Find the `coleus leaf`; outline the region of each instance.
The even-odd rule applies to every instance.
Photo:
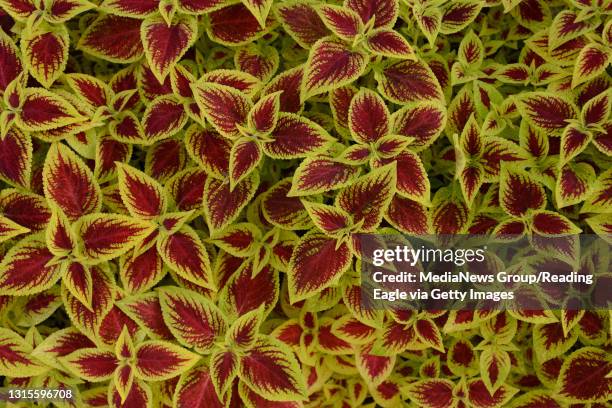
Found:
[[[191,45],[195,42],[197,35],[197,21],[195,17],[184,15],[180,15],[168,23],[160,16],[156,17],[147,18],[141,26],[141,36],[145,54],[150,67],[157,79],[162,83],[170,71],[172,65],[179,61]]]
[[[558,208],[566,207],[584,201],[589,191],[589,187],[594,183],[596,178],[594,170],[588,163],[582,163],[570,164],[568,163],[559,170],[557,181],[555,188],[555,196]]]
[[[46,199],[59,206],[68,217],[73,220],[83,215],[99,211],[101,207],[101,196],[100,189],[91,171],[73,151],[61,143],[57,143],[52,145],[47,155],[43,171],[43,181]]]
[[[344,86],[334,89],[329,92],[329,103],[335,123],[334,125],[337,131],[341,134],[345,134],[348,130],[348,114],[351,102],[354,96],[358,93],[358,89],[354,86],[348,85],[349,86]]]
[[[239,377],[253,390],[258,394],[269,400],[290,401],[294,400],[298,401],[303,399],[305,395],[305,384],[297,361],[289,349],[277,340],[261,338],[239,359]]]
[[[228,253],[238,257],[246,257],[253,254],[257,247],[258,242],[261,238],[261,231],[255,225],[248,223],[236,223],[226,228],[211,236],[211,241]]]
[[[376,55],[401,59],[415,59],[415,54],[413,48],[403,36],[394,30],[386,28],[380,28],[370,32],[367,36],[366,41],[367,47],[372,54]]]
[[[362,51],[348,49],[345,43],[341,41],[327,37],[317,41],[312,47],[306,67],[302,88],[301,100],[305,100],[311,97],[351,83],[361,76],[365,70],[368,60],[366,53]]]
[[[612,379],[609,378],[610,366],[609,356],[602,350],[592,347],[584,347],[573,352],[563,363],[557,382],[557,390],[558,394],[568,401],[577,402],[590,402],[605,401],[609,396],[610,383]]]
[[[393,133],[416,139],[410,145],[411,149],[420,150],[425,148],[432,144],[441,133],[445,126],[447,118],[445,110],[441,104],[421,102],[421,103],[408,105],[395,112],[392,116],[392,125]]]
[[[163,261],[154,246],[144,252],[138,255],[128,252],[125,256],[121,258],[120,267],[120,277],[124,287],[129,293],[134,293],[143,292],[149,289],[162,279],[166,272]]]
[[[23,227],[9,219],[3,216],[0,216],[0,242],[6,241],[16,236],[29,232],[28,228]]]
[[[208,34],[211,39],[216,42],[228,46],[238,46],[247,44],[253,42],[267,33],[271,27],[272,21],[269,17],[262,26],[250,9],[245,6],[244,3],[230,5],[226,7],[213,11],[207,15],[208,20],[207,29]],[[251,5],[254,6],[258,3],[250,0]],[[264,16],[259,13],[259,20]]]
[[[277,302],[279,297],[279,279],[278,272],[266,265],[258,273],[254,274],[253,262],[243,262],[236,270],[234,274],[228,279],[220,295],[220,306],[229,319],[234,319],[260,307],[264,306],[264,313],[269,313]]]
[[[296,246],[291,257],[288,273],[289,295],[292,303],[305,299],[313,294],[317,293],[335,283],[350,265],[352,257],[349,247],[344,241],[338,246],[335,239],[330,238],[323,234],[315,231],[310,231],[302,237]]]
[[[359,351],[356,354],[356,358],[355,358],[358,371],[368,384],[379,384],[389,377],[396,363],[396,356],[383,356],[372,354],[372,343],[369,343],[360,347]]]
[[[589,100],[582,108],[580,118],[584,126],[588,127],[592,127],[595,125],[602,125],[610,115],[612,100],[612,96],[610,92],[603,92]]]
[[[50,262],[53,258],[53,254],[48,250],[44,240],[39,236],[30,236],[22,240],[10,249],[0,263],[0,293],[4,294],[25,295],[41,292],[51,287],[60,277],[60,270],[61,266],[59,264]]]
[[[226,349],[217,349],[212,354],[210,358],[210,373],[214,388],[219,399],[223,400],[226,394],[231,387],[238,374],[238,355],[233,351]]]
[[[21,44],[24,61],[28,67],[30,74],[40,83],[47,88],[62,74],[68,61],[69,37],[67,28],[63,24],[57,25],[42,24],[28,33],[22,38]]]
[[[359,178],[353,183],[338,193],[335,202],[338,207],[351,214],[355,223],[363,221],[361,231],[373,231],[381,222],[383,215],[395,192],[397,179],[396,172],[396,166],[392,163],[376,169],[368,174]]]
[[[378,90],[382,96],[392,102],[400,104],[423,101],[424,102],[438,100],[442,101],[444,98],[439,82],[429,67],[423,62],[419,60],[412,61],[408,60],[398,62],[388,63],[379,71],[375,71],[375,77],[378,84]]]
[[[118,141],[108,135],[100,138],[96,146],[96,165],[94,169],[94,174],[98,181],[99,182],[104,182],[110,180],[116,176],[115,162],[128,162],[133,150],[132,146]]]
[[[186,372],[182,374],[176,387],[174,398],[174,404],[179,408],[185,408],[199,406],[206,404],[212,408],[221,408],[225,406],[219,398],[215,389],[209,368],[204,365],[197,365]]]
[[[300,229],[306,229],[310,224],[310,219],[301,200],[292,193],[290,189],[295,185],[292,182],[291,178],[285,178],[273,186],[263,195],[262,202],[262,211],[264,216],[268,222],[279,227],[291,230]],[[309,160],[305,158],[304,162]]]
[[[219,133],[229,138],[235,138],[241,134],[238,126],[246,125],[247,116],[253,105],[249,98],[242,92],[226,85],[222,85],[211,83],[199,83],[193,85],[194,94],[196,101],[207,119]]]
[[[143,143],[150,144],[169,137],[181,130],[183,126],[187,123],[188,117],[185,112],[184,106],[174,96],[160,96],[148,105],[144,113],[142,124],[145,139]],[[123,131],[119,133],[131,135],[134,133],[138,134],[137,126],[133,132],[126,129],[117,129]],[[129,126],[128,123],[122,122],[122,125]],[[137,138],[132,142],[138,142]]]
[[[204,190],[204,198],[203,203],[206,220],[212,231],[221,230],[237,218],[241,211],[253,197],[259,185],[259,172],[253,171],[231,189],[228,181],[224,182],[215,179],[209,178],[206,183]]]
[[[505,381],[511,370],[511,362],[509,354],[504,350],[498,350],[492,347],[482,351],[480,357],[480,373],[487,390],[490,394],[494,394]]]
[[[118,362],[114,352],[104,350],[100,350],[96,348],[84,348],[75,351],[67,356],[60,358],[61,363],[69,369],[80,378],[90,381],[97,382],[106,380],[111,378],[118,364]]]
[[[232,142],[215,131],[211,130],[205,130],[197,125],[192,125],[186,132],[185,138],[187,151],[191,158],[208,174],[220,179],[225,178],[229,172],[229,162]]]
[[[551,324],[538,325],[534,326],[533,330],[534,340],[534,348],[540,361],[545,361],[563,354],[569,350],[574,344],[579,336],[577,332],[566,334],[561,323],[549,323]]]
[[[518,217],[524,216],[528,210],[536,210],[543,209],[546,204],[546,197],[544,189],[538,182],[533,180],[526,172],[506,167],[502,167],[499,194],[499,199],[501,207],[509,214]]]
[[[157,250],[166,265],[180,276],[188,281],[205,288],[214,288],[215,284],[211,275],[211,268],[208,253],[201,240],[195,231],[190,227],[184,224],[179,231],[171,234],[162,234],[157,241]]]
[[[322,4],[317,7],[317,11],[321,19],[327,28],[340,38],[346,41],[353,41],[357,35],[362,34],[364,30],[364,24],[359,15],[349,8],[333,5]]]
[[[267,18],[272,6],[273,2],[272,0],[242,0],[242,4],[251,12],[262,28],[266,28],[266,22]]]
[[[32,169],[33,155],[33,148],[31,138],[28,132],[24,133],[18,127],[11,127],[8,131],[4,138],[0,138],[0,168],[0,179],[13,185],[27,188],[30,183]]]
[[[147,155],[145,159],[145,173],[162,182],[167,182],[174,174],[179,173],[184,169],[187,162],[185,151],[181,142],[175,138],[158,142],[147,151]]]
[[[229,344],[232,349],[241,350],[249,350],[254,346],[258,338],[259,330],[264,318],[265,318],[263,305],[258,308],[245,313],[233,322],[226,334],[226,344]]]
[[[134,321],[153,339],[170,340],[174,338],[172,334],[165,323],[158,295],[156,292],[146,292],[148,293],[126,297],[116,304],[122,311]]]
[[[455,0],[447,3],[442,7],[442,24],[440,30],[441,33],[446,34],[450,34],[455,33],[461,30],[473,21],[477,16],[484,4],[480,2],[473,2],[466,0]]]
[[[2,30],[0,34],[0,90],[5,91],[9,84],[23,72],[23,64],[22,64],[20,52],[11,38]]]
[[[419,28],[427,39],[429,43],[433,45],[439,33],[442,22],[442,11],[436,6],[416,5],[413,9],[413,13]]]
[[[280,106],[280,96],[281,92],[274,92],[276,93],[269,94],[263,97],[253,106],[248,115],[248,124],[249,128],[255,130],[258,134],[265,135],[269,134],[276,126],[278,121]]]
[[[179,290],[172,287],[165,287],[158,290],[160,303],[165,323],[180,343],[187,347],[193,347],[198,353],[207,354],[213,350],[216,341],[227,332],[228,326],[225,316],[213,303],[198,293],[183,289]]]
[[[376,142],[383,137],[388,135],[390,131],[390,112],[381,97],[377,93],[363,87],[351,100],[348,111],[348,126],[355,141],[365,144]]]
[[[158,9],[158,5],[155,1],[147,0],[104,0],[100,6],[102,9],[110,14],[136,18],[144,18],[150,16]]]
[[[386,213],[385,218],[391,225],[403,233],[417,235],[426,235],[429,230],[429,214],[427,209],[423,204],[401,196],[395,195],[390,202]]]
[[[454,234],[461,233],[467,225],[469,210],[467,206],[451,186],[438,190],[432,200],[430,216],[433,232],[443,235],[448,234]]]
[[[572,76],[572,88],[595,77],[604,72],[610,62],[609,52],[602,46],[596,43],[590,43],[581,49],[577,57]]]
[[[388,27],[393,27],[399,14],[399,3],[393,0],[347,0],[343,2],[343,6],[358,13],[365,25],[372,20],[374,24],[373,28]]]
[[[288,1],[275,5],[274,11],[276,16],[285,30],[298,44],[304,48],[309,48],[313,45],[320,39],[328,36],[330,32],[325,25],[319,16],[314,5],[308,1],[298,0],[296,1]]]
[[[94,265],[90,270],[93,284],[92,299],[90,307],[85,305],[75,297],[64,287],[62,287],[62,298],[66,312],[74,325],[76,327],[90,338],[97,339],[97,333],[103,320],[113,307],[113,302],[116,292],[116,287],[113,277],[101,270]]]
[[[140,59],[144,52],[143,45],[141,39],[141,21],[136,19],[110,14],[101,15],[87,27],[80,38],[77,47],[87,53],[111,62],[122,63],[130,63]]]
[[[136,346],[135,355],[135,375],[140,378],[146,381],[159,381],[171,378],[181,374],[186,371],[196,363],[201,357],[172,343],[158,340],[151,341],[147,341]]]
[[[545,92],[532,92],[522,94],[517,103],[519,110],[524,118],[530,122],[535,128],[547,132],[555,132],[559,133],[567,124],[567,120],[574,119],[577,115],[577,109],[574,104],[564,98],[564,97]]]
[[[268,82],[273,76],[279,67],[280,61],[279,54],[275,47],[267,46],[258,46],[253,44],[249,44],[237,50],[234,56],[234,64],[239,70],[250,74],[264,82]]]
[[[274,129],[269,135],[270,141],[264,142],[262,147],[267,156],[277,159],[289,159],[303,157],[310,154],[322,152],[325,149],[335,140],[319,125],[313,121],[292,113],[281,113]]]
[[[122,408],[130,406],[146,406],[150,405],[153,398],[151,388],[145,383],[136,379],[135,379],[132,384],[126,397],[124,399],[120,394],[112,382],[108,389],[107,396],[105,401],[110,401],[109,405],[113,408]]]
[[[91,307],[93,292],[93,285],[91,272],[88,266],[85,266],[78,262],[69,262],[68,265],[63,273],[62,283],[71,294],[83,304],[88,307]]]
[[[124,204],[132,216],[146,220],[151,220],[164,213],[167,208],[167,200],[162,186],[154,179],[142,172],[128,165],[117,163],[117,168],[120,192]]]
[[[47,371],[46,367],[31,356],[32,346],[25,341],[22,337],[13,331],[7,328],[0,328],[0,348],[4,357],[0,363],[0,372],[3,376],[20,377],[27,377],[39,375]]]
[[[141,240],[150,234],[155,228],[155,226],[147,222],[122,215],[114,214],[94,213],[83,216],[77,220],[73,227],[80,240],[79,247],[79,252],[84,258],[90,262],[100,262],[120,256],[136,245]]]
[[[81,116],[77,110],[65,99],[56,94],[41,88],[27,88],[23,94],[23,101],[21,107],[20,114],[16,116],[15,120],[20,129],[26,131],[43,131],[61,127],[83,121],[85,118]]]
[[[239,395],[243,402],[247,408],[254,408],[260,406],[266,406],[272,408],[298,408],[302,402],[296,401],[272,401],[264,398],[257,393],[252,390],[246,385],[244,383],[240,383],[238,387]]]
[[[44,230],[51,216],[51,212],[44,197],[21,189],[15,189],[5,188],[0,193],[0,209],[5,217],[18,224],[33,231],[40,231]]]
[[[467,390],[467,396],[471,405],[478,408],[486,408],[503,407],[519,390],[506,384],[500,386],[495,393],[491,394],[487,389],[483,381],[479,379],[472,379],[466,384]]]
[[[389,163],[395,163],[396,171],[396,191],[398,194],[425,204],[429,203],[430,197],[430,183],[424,166],[418,154],[408,150],[406,150],[395,157],[391,159],[380,159],[372,161],[373,167],[379,167]]]
[[[609,193],[612,191],[612,170],[607,170],[600,174],[595,182],[591,185],[589,194],[581,210],[581,213],[591,212],[598,213],[607,212],[606,209],[612,202],[612,194]]]
[[[338,238],[349,232],[352,225],[352,220],[349,214],[344,211],[333,206],[310,202],[304,200],[303,203],[315,225],[318,228],[327,235]]]
[[[199,83],[206,83],[208,82],[228,86],[242,92],[252,98],[255,94],[255,93],[261,89],[261,82],[254,76],[245,72],[227,69],[216,69],[205,74],[200,78]]]
[[[234,186],[245,178],[252,171],[257,167],[261,160],[263,155],[262,149],[257,141],[247,137],[243,137],[235,141],[232,147],[230,154],[229,170],[231,187]]]

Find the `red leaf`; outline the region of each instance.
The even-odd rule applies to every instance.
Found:
[[[305,100],[313,96],[351,83],[361,76],[365,70],[368,62],[367,54],[362,51],[349,49],[345,43],[339,40],[335,40],[330,38],[325,38],[318,41],[313,46],[310,52],[303,83],[301,100]]]
[[[362,33],[364,29],[362,19],[361,21],[360,16],[351,10],[340,6],[321,4],[317,10],[324,24],[337,36],[346,41],[353,41],[356,36]]]
[[[228,327],[225,317],[216,306],[201,295],[184,289],[178,290],[172,287],[166,287],[159,290],[159,299],[166,325],[178,340],[187,347],[193,347],[198,353],[206,353],[213,350],[214,344],[218,337],[224,335]]]
[[[224,182],[215,179],[209,178],[205,186],[204,200],[203,204],[207,223],[212,231],[221,230],[232,222],[253,197],[259,184],[259,175],[255,170],[231,189],[229,182]]]
[[[349,266],[352,257],[348,246],[344,243],[337,247],[336,240],[317,232],[310,232],[303,236],[295,248],[291,258],[288,274],[289,286],[289,295],[292,303],[302,300],[320,291],[336,282]]]
[[[300,45],[304,48],[309,48],[322,38],[328,36],[330,32],[325,25],[319,16],[313,4],[303,1],[281,2],[275,9],[276,15],[281,22],[286,32]]]
[[[376,142],[383,137],[388,135],[390,131],[390,114],[388,109],[381,97],[376,92],[363,88],[358,94],[354,96],[350,102],[348,113],[348,126],[354,139],[360,143],[367,144]]]
[[[545,192],[542,186],[531,178],[526,172],[502,168],[500,187],[500,205],[508,214],[519,217],[525,215],[529,209],[541,209],[545,207],[546,203],[546,197]]]
[[[140,30],[141,20],[107,14],[100,16],[87,27],[83,33],[78,44],[78,48],[88,53],[112,62],[123,63],[129,63],[138,60],[143,54],[144,49],[141,41]]]
[[[212,408],[224,408],[225,406],[219,399],[215,390],[209,370],[206,366],[201,365],[190,370],[183,375],[177,386],[175,399],[177,408],[188,408],[204,406]]]
[[[33,77],[37,79],[42,85],[48,88],[63,72],[66,66],[68,59],[69,37],[67,28],[64,25],[54,26],[43,24],[25,35],[21,41],[24,52],[24,61],[30,67],[29,71]]]
[[[271,141],[263,144],[263,149],[268,156],[272,158],[283,159],[302,157],[308,154],[319,152],[327,148],[334,139],[320,126],[314,122],[298,115],[290,113],[281,113],[277,125],[270,135]]]
[[[63,144],[57,143],[51,146],[46,158],[43,173],[45,196],[60,207],[69,218],[73,220],[83,215],[98,211],[101,207],[101,195],[99,187],[89,169],[75,153]]]
[[[381,72],[375,72],[375,76],[378,83],[379,92],[390,101],[395,103],[402,104],[410,102],[418,102],[422,101],[429,102],[435,100],[443,101],[444,97],[439,82],[429,67],[418,59],[417,61],[404,61],[387,64]]]
[[[390,203],[385,217],[389,222],[393,226],[403,233],[414,235],[425,235],[429,232],[428,215],[427,208],[418,202],[402,197],[395,195]]]
[[[211,275],[211,269],[208,254],[198,235],[191,227],[184,225],[179,231],[171,234],[166,233],[160,237],[157,242],[157,249],[159,254],[167,265],[181,277],[199,286],[210,289],[214,288],[214,282]]]
[[[240,378],[252,389],[261,396],[274,400],[292,400],[299,401],[304,398],[305,390],[298,364],[293,355],[285,347],[281,347],[281,343],[270,339],[261,339],[240,358]]]
[[[41,292],[52,286],[60,278],[60,265],[56,263],[48,264],[53,258],[53,254],[48,250],[45,241],[32,237],[21,241],[10,249],[0,263],[0,293],[7,294],[24,295]]]
[[[145,137],[148,144],[170,137],[182,129],[188,119],[185,113],[183,104],[178,102],[173,96],[160,96],[147,106],[143,119],[143,128]]]
[[[0,178],[15,186],[28,187],[30,182],[31,169],[32,165],[32,143],[31,138],[28,133],[24,133],[16,127],[11,127],[8,131],[4,138],[0,138]]]
[[[252,103],[248,97],[242,92],[226,85],[222,85],[211,83],[198,83],[194,87],[195,98],[200,108],[208,120],[215,128],[221,134],[229,138],[234,138],[241,135],[238,127],[246,124],[248,113],[252,107]]]
[[[367,38],[367,46],[371,52],[375,54],[393,58],[404,59],[409,59],[414,58],[414,50],[405,38],[397,32],[391,29],[381,28],[370,33]]]
[[[237,46],[247,44],[253,42],[268,32],[266,27],[262,29],[258,21],[247,7],[240,3],[229,6],[212,12],[208,14],[209,24],[207,31],[211,39],[214,41],[227,46]]]
[[[0,30],[0,90],[4,91],[7,87],[23,70],[23,66],[21,60],[19,51],[12,40],[4,31]]]
[[[160,16],[146,19],[141,26],[141,33],[145,54],[150,67],[157,79],[162,83],[172,67],[185,53],[190,46],[195,42],[197,35],[197,21],[193,16],[180,15],[169,24]]]
[[[399,14],[399,5],[397,1],[391,0],[346,0],[344,3],[345,7],[355,11],[359,14],[364,24],[368,23],[372,19],[374,19],[374,28],[385,27],[391,27],[394,25]]]

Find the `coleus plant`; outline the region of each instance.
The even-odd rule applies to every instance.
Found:
[[[528,271],[561,262],[583,271],[609,271],[612,227],[611,3],[598,0],[285,0],[103,0],[0,0],[0,371],[6,388],[71,388],[74,399],[49,403],[61,407],[433,407],[606,407],[612,399],[611,313],[603,310],[372,310],[360,296],[361,234],[484,234],[501,241],[523,236],[546,256],[523,256],[512,268]],[[579,233],[597,234],[602,243],[580,253],[574,237]]]

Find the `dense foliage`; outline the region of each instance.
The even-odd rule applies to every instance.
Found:
[[[0,0],[0,371],[6,387],[74,389],[75,400],[54,403],[61,407],[294,408],[305,407],[604,407],[612,398],[610,315],[608,311],[385,311],[364,309],[360,299],[359,234],[364,233],[527,235],[537,247],[539,235],[590,233],[612,243],[612,96],[609,64],[612,60],[612,3],[608,0],[353,0],[337,2],[241,0]],[[550,257],[532,262],[562,262],[585,271],[610,271],[611,259],[606,246],[579,254],[571,244],[544,248]]]

